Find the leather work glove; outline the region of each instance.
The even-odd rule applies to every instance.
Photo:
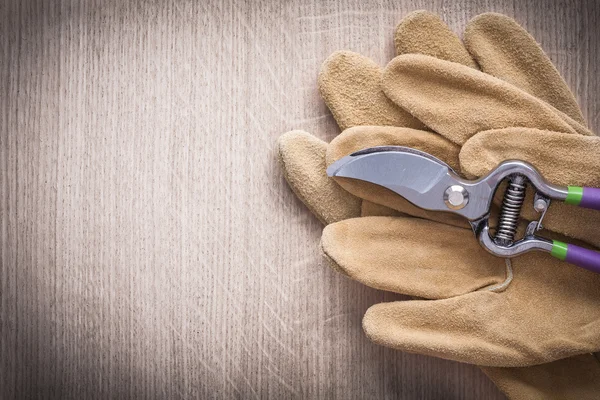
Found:
[[[363,326],[370,338],[378,343],[398,349],[487,366],[528,366],[600,350],[600,276],[538,253],[529,253],[513,260],[514,269],[506,268],[502,259],[490,255],[481,248],[470,230],[412,218],[369,217],[344,221],[325,227],[322,242],[323,251],[337,269],[372,287],[438,300],[398,302],[375,305],[366,312]],[[508,83],[465,66],[427,56],[410,54],[397,57],[386,68],[381,86],[388,97],[452,142],[463,146],[459,155],[461,171],[469,177],[478,177],[487,173],[500,162],[509,159],[522,159],[531,163],[551,182],[564,185],[600,186],[600,139],[568,115]],[[563,234],[599,246],[600,240],[596,234],[600,215],[596,212],[553,203],[544,223],[551,237]],[[375,128],[359,128],[348,129],[335,139],[328,148],[328,164],[356,150],[377,145]],[[354,194],[379,203],[370,184],[336,177],[336,182]],[[394,209],[395,195],[389,194],[380,202]]]
[[[418,219],[402,217],[367,217],[338,222],[325,228],[321,244],[323,251],[336,270],[372,287],[434,300],[419,300],[375,305],[367,311],[363,324],[366,333],[375,342],[398,349],[487,366],[523,366],[549,362],[574,355],[597,351],[600,347],[600,276],[539,253],[530,253],[514,259],[512,269],[506,267],[503,260],[487,253],[481,248],[470,230]],[[600,186],[600,140],[558,113],[553,118],[548,105],[497,79],[465,67],[424,56],[406,55],[393,60],[387,68],[383,82],[386,93],[423,120],[438,121],[436,131],[455,142],[464,143],[459,156],[462,171],[470,177],[482,176],[505,159],[522,159],[531,163],[551,182],[564,185]],[[502,387],[503,378],[518,372],[528,377],[545,376],[542,399],[556,388],[557,381],[548,379],[547,371],[569,371],[565,365],[577,365],[589,379],[586,386],[567,386],[569,397],[598,397],[598,361],[588,354],[548,365],[524,369],[483,369]],[[586,235],[599,227],[597,213],[553,203],[545,220],[545,227],[598,246],[598,237]],[[379,144],[375,128],[348,129],[332,142],[328,150],[328,164],[356,150]],[[340,185],[375,202],[368,186],[361,182],[339,179]],[[517,121],[527,127],[497,128],[508,122],[502,118]],[[391,194],[386,205],[394,208]],[[519,114],[523,107],[532,114]],[[455,99],[452,107],[446,107],[450,99]],[[528,115],[539,117],[539,121],[531,120]],[[465,131],[471,133],[471,138],[462,136]]]
[[[418,12],[406,18],[399,26],[396,36],[396,45],[399,53],[414,52],[432,55],[476,67],[470,56],[475,54],[479,64],[485,69],[487,63],[490,73],[512,82],[569,114],[576,122],[583,120],[572,95],[534,40],[510,19],[496,14],[487,14],[472,21],[467,29],[467,53],[460,42],[438,18],[428,13]],[[371,62],[370,68],[364,68],[367,60],[351,53],[336,53],[325,64],[320,81],[321,91],[341,127],[368,123],[369,104],[381,102],[384,106],[374,107],[376,116],[373,120],[393,124],[393,119],[385,119],[384,115],[396,113],[397,109],[383,98],[379,86],[367,83],[380,81],[381,70]],[[483,368],[500,388],[512,398],[584,397],[599,390],[594,378],[600,370],[597,361],[588,354],[539,366],[520,368]],[[282,140],[280,148],[288,160],[283,160],[286,177],[296,192],[304,194],[303,200],[318,216],[319,208],[311,205],[329,204],[332,209],[341,205],[334,191],[322,191],[325,163],[319,158],[325,144],[304,134],[285,135],[294,138],[286,143]],[[395,144],[416,147],[445,159],[458,171],[458,146],[433,133],[388,127],[384,128],[357,128],[354,133],[359,142],[369,143],[364,147],[381,144]],[[418,283],[405,291],[399,286],[390,290],[436,299],[447,296],[446,290],[452,291],[453,281],[444,287],[445,274],[450,273],[450,278],[457,277],[452,271],[440,270],[435,268],[419,272],[438,277],[440,282],[434,282],[431,288],[419,292]],[[393,214],[388,210],[371,205],[365,214]],[[411,280],[419,281],[421,274],[410,275],[407,270],[405,285],[411,286]],[[483,265],[479,274],[483,277],[490,274],[490,270]],[[393,276],[388,268],[380,271],[383,278]],[[465,240],[477,243],[469,230]],[[495,279],[487,277],[488,285],[498,285]],[[304,191],[293,186],[298,182],[303,183]],[[394,207],[406,212],[405,203]],[[357,216],[356,207],[346,217]],[[478,281],[470,289],[475,291],[482,282]],[[377,95],[371,97],[363,95],[370,90]],[[370,285],[379,287],[375,276]],[[302,140],[314,147],[298,145]],[[363,281],[368,280],[368,272],[364,270]],[[400,243],[388,245],[388,252]],[[342,78],[352,78],[350,86]],[[472,271],[467,271],[463,278],[469,278]],[[524,49],[522,53],[515,55],[517,48]],[[530,73],[532,65],[536,67],[536,73]],[[441,285],[438,293],[434,293],[437,284]],[[346,140],[339,142],[347,145],[352,141]],[[378,272],[374,265],[370,272]],[[358,134],[363,129],[364,138]],[[516,38],[518,43],[510,47]],[[491,62],[495,58],[503,62]],[[369,99],[362,104],[360,99]],[[362,107],[352,108],[357,104]]]

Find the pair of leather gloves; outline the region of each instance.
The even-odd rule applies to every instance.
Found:
[[[549,181],[556,184],[600,187],[600,138],[590,132],[571,91],[534,38],[509,17],[493,13],[482,14],[469,22],[462,42],[438,16],[420,10],[403,19],[395,32],[396,57],[383,69],[369,59],[351,52],[335,52],[325,61],[319,76],[319,91],[343,132],[328,144],[303,131],[288,132],[279,139],[279,155],[285,177],[296,194],[325,225],[320,246],[327,261],[335,270],[371,287],[412,296],[414,300],[377,304],[367,310],[362,325],[370,340],[395,349],[477,364],[511,399],[552,398],[600,398],[600,361],[591,353],[600,350],[600,276],[541,253],[529,253],[508,262],[481,249],[466,220],[452,214],[424,211],[381,187],[357,180],[326,177],[326,167],[338,159],[363,148],[384,145],[408,146],[430,153],[469,179],[480,178],[506,159],[521,159],[534,165]],[[544,219],[544,236],[559,240],[566,236],[589,247],[600,247],[600,212],[553,202]],[[525,219],[536,219],[530,192],[522,214]]]

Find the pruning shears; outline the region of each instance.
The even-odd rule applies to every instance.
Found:
[[[411,148],[399,146],[379,146],[358,151],[340,159],[329,166],[327,170],[328,176],[350,178],[369,182],[386,188],[405,198],[416,206],[427,210],[451,212],[466,217],[480,243],[489,252],[500,257],[511,258],[530,251],[545,251],[555,257],[600,274],[600,253],[583,247],[545,238],[534,234],[542,228],[541,222],[553,199],[581,207],[600,210],[600,188],[572,186],[564,187],[551,184],[529,163],[519,160],[504,161],[487,175],[477,180],[467,180],[461,177],[448,165],[430,154]],[[523,238],[515,240],[520,215],[528,183],[535,187],[534,209],[541,214],[540,219],[529,223]],[[496,230],[492,236],[489,223],[491,205],[498,186],[507,179],[508,185],[505,192]]]

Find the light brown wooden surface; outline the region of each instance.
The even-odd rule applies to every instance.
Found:
[[[339,131],[317,93],[316,75],[322,61],[334,50],[350,48],[383,64],[393,56],[393,29],[398,20],[412,10],[424,8],[440,13],[458,33],[469,18],[485,11],[499,11],[515,17],[538,39],[573,89],[593,130],[600,131],[599,6],[593,1],[339,1],[326,4],[316,0],[279,3],[266,0],[245,2],[159,1],[55,1],[3,0],[0,6],[0,292],[0,398],[309,398],[498,399],[503,397],[476,367],[388,350],[369,343],[361,329],[361,316],[371,304],[395,298],[348,280],[321,265],[318,248],[321,227],[285,184],[275,156],[276,137],[289,129],[302,128],[328,141]]]

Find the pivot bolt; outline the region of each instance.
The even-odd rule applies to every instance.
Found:
[[[546,200],[542,198],[539,198],[534,201],[534,208],[537,212],[541,212],[545,211],[548,206],[548,204]]]
[[[467,205],[468,201],[468,193],[465,188],[459,185],[452,185],[445,190],[443,198],[445,203],[448,208],[454,210],[458,210],[463,208]]]

